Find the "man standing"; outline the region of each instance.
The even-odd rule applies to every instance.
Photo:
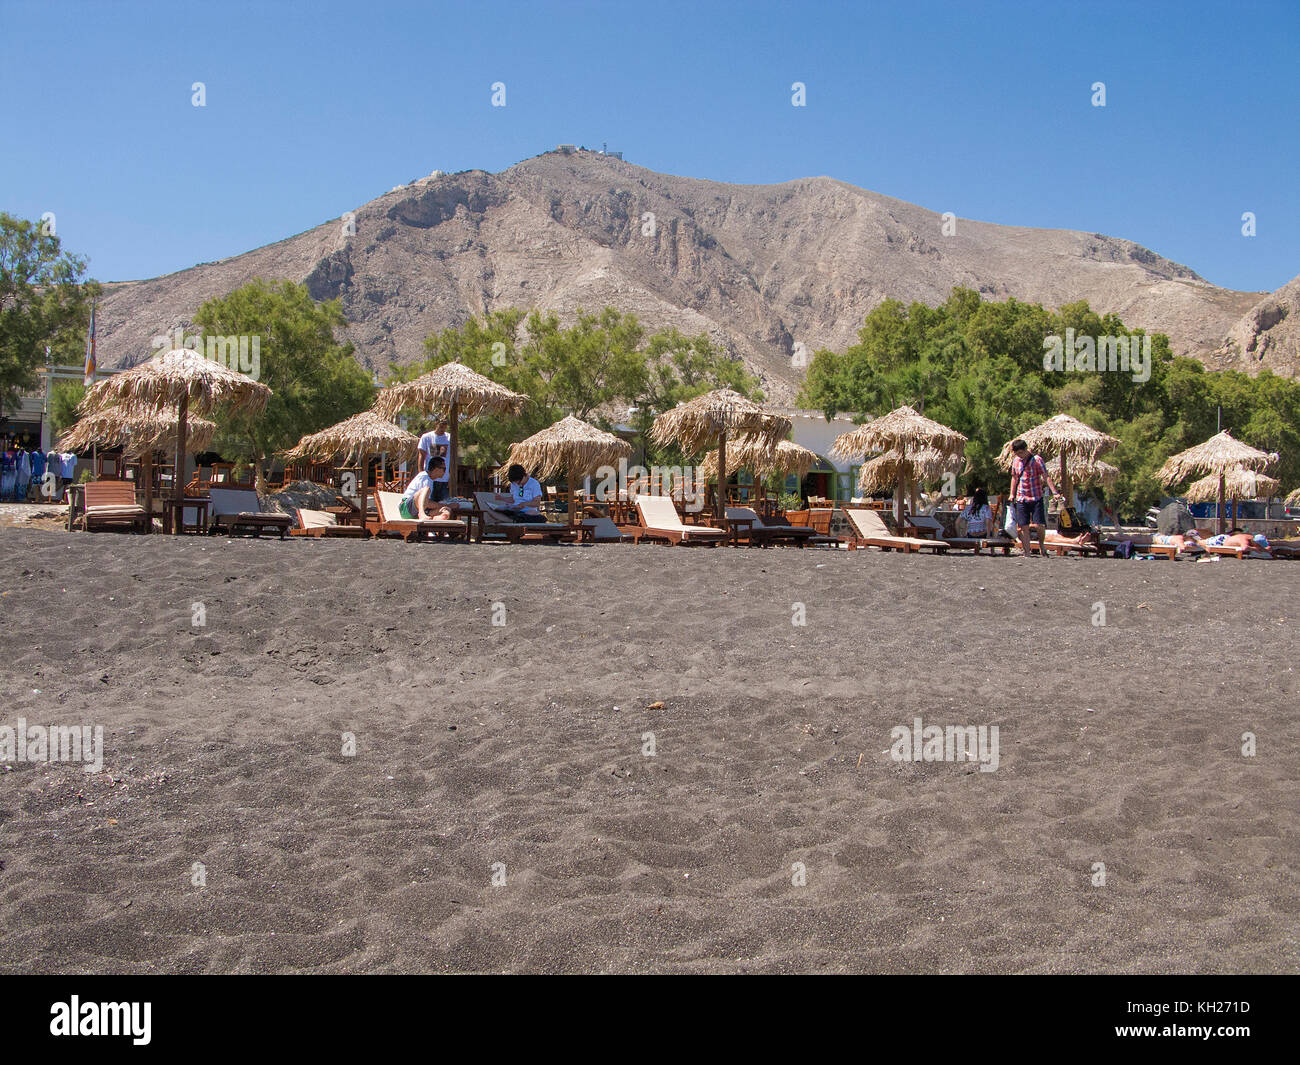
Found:
[[[1040,557],[1048,557],[1044,547],[1046,528],[1046,509],[1044,497],[1044,483],[1048,486],[1053,494],[1060,494],[1040,455],[1031,455],[1025,440],[1018,437],[1011,445],[1014,456],[1011,466],[1011,481],[1009,497],[1014,507],[1017,532],[1025,557],[1030,556],[1030,533],[1034,534],[1038,542]]]
[[[449,493],[449,477],[451,460],[449,455],[450,439],[448,432],[449,424],[445,418],[436,422],[434,431],[425,433],[420,437],[419,446],[421,468],[427,469],[429,461],[432,457],[441,456],[446,462],[440,475],[434,478],[432,498],[434,502],[440,502],[446,499]]]

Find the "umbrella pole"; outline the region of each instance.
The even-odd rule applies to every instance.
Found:
[[[185,450],[187,433],[188,393],[181,396],[178,414],[176,456],[174,474],[173,494],[176,510],[172,520],[172,534],[180,534],[183,530],[184,518],[183,514]]]
[[[896,487],[895,512],[897,527],[900,533],[903,527],[904,496],[907,468],[907,463],[905,457],[905,444],[900,440],[899,444],[900,456],[898,471],[898,482]]]
[[[152,487],[152,447],[144,453],[142,460],[142,469],[145,486],[145,507],[147,518],[147,531],[152,534],[152,502],[153,498]]]
[[[716,518],[721,528],[725,528],[726,476],[726,432],[724,428],[719,436],[718,461],[718,500]]]
[[[576,504],[575,479],[571,471],[566,474],[568,494],[569,523],[571,527],[576,526]]]
[[[458,440],[459,402],[454,400],[450,408],[450,442],[448,460],[448,485],[449,497],[458,497],[458,478],[457,474],[458,458]]]
[[[1217,532],[1221,534],[1226,531],[1225,524],[1225,474],[1221,471],[1219,476],[1218,495],[1218,513]]]
[[[1060,480],[1060,485],[1063,497],[1063,505],[1067,506],[1072,505],[1067,465],[1066,464],[1066,455],[1063,449],[1061,455]]]
[[[359,472],[360,519],[363,535],[367,528],[367,513],[366,454],[363,449],[359,456]]]

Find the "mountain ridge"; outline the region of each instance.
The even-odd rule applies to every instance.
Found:
[[[1118,313],[1128,326],[1168,333],[1174,352],[1200,358],[1207,366],[1257,371],[1262,365],[1294,377],[1300,360],[1289,326],[1281,341],[1249,342],[1274,315],[1257,311],[1277,294],[1239,292],[1213,286],[1192,269],[1122,237],[955,219],[955,233],[944,234],[945,215],[823,175],[764,185],[741,185],[661,174],[601,153],[552,151],[497,172],[435,173],[384,193],[345,215],[247,252],[156,278],[106,284],[98,315],[101,365],[132,365],[149,356],[151,337],[186,327],[200,304],[256,277],[304,282],[315,299],[340,297],[360,362],[375,370],[420,359],[424,336],[490,310],[511,306],[558,311],[562,317],[611,305],[636,314],[647,327],[708,333],[756,371],[773,400],[790,401],[803,373],[791,360],[796,344],[840,349],[853,342],[867,312],[887,297],[936,304],[961,284],[991,299],[1014,298],[1051,307],[1085,298],[1096,311]]]

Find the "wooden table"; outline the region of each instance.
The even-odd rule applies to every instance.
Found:
[[[176,529],[178,521],[180,534],[191,533],[202,534],[207,532],[210,499],[206,497],[188,497],[178,503],[174,498],[165,500],[163,515],[164,532],[170,534]],[[184,511],[189,509],[197,511],[195,523],[190,524],[185,523]]]

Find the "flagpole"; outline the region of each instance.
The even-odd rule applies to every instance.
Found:
[[[85,365],[83,372],[83,388],[88,391],[95,385],[97,367],[95,335],[95,318],[96,304],[92,300],[92,307],[87,345]],[[92,466],[95,471],[95,476],[98,478],[97,441],[92,441]]]

